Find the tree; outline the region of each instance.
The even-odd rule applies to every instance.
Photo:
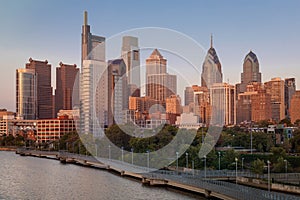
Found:
[[[265,164],[263,160],[258,159],[256,160],[252,163],[252,170],[255,174],[259,175],[263,174]]]
[[[276,163],[273,165],[274,167],[272,171],[277,173],[281,172],[285,172],[285,162],[283,157],[279,157]]]
[[[285,158],[286,158],[286,153],[285,149],[284,149],[281,147],[272,147],[271,150],[272,155],[271,157],[271,161],[272,163],[276,163],[279,159],[280,157]]]
[[[222,166],[223,166],[227,169],[235,169],[235,158],[238,158],[239,160],[239,154],[232,149],[231,149],[227,151],[226,151],[222,159]]]

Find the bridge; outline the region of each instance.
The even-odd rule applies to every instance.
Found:
[[[238,199],[253,200],[279,200],[283,199],[288,200],[298,200],[300,197],[283,193],[254,188],[226,181],[219,181],[222,180],[236,180],[236,171],[221,170],[209,171],[204,172],[200,170],[194,170],[187,172],[182,172],[163,170],[150,169],[146,167],[139,166],[118,160],[81,155],[62,151],[61,152],[47,151],[41,151],[21,149],[17,149],[15,153],[25,156],[32,156],[44,158],[55,159],[63,163],[70,163],[109,171],[125,176],[140,180],[143,184],[147,184],[151,186],[159,186],[168,187],[204,195],[207,197],[211,197],[228,200]],[[238,177],[252,177],[257,175],[244,171],[238,171]]]

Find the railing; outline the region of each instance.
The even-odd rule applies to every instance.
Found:
[[[213,180],[210,178],[219,177],[236,177],[236,172],[229,170],[207,170],[206,172],[202,170],[197,170],[186,172],[182,172],[163,170],[157,170],[149,173],[145,173],[141,174],[145,177],[169,180],[176,182],[201,188],[230,197],[235,199],[256,200],[298,200],[300,197],[276,192],[269,192],[265,190],[249,187],[228,182],[223,181]],[[93,162],[102,162],[108,165],[113,164],[121,170],[127,171],[135,169],[144,170],[148,172],[149,168],[133,165],[119,160],[115,160],[104,158],[96,158],[89,156],[65,152],[65,151],[56,152],[46,151],[39,151],[22,149],[18,149],[19,152],[23,152],[35,154],[48,155],[56,155],[59,157],[64,157],[70,159],[79,159],[88,161]],[[237,176],[252,177],[257,177],[257,175],[252,173],[248,171],[240,171]],[[273,176],[279,178],[283,178],[286,174],[273,174]],[[299,174],[290,174],[296,176],[300,176]],[[265,178],[263,175],[261,178]]]

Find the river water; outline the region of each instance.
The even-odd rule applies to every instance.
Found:
[[[147,199],[151,200],[158,199],[164,199],[168,200],[183,199],[189,200],[196,199],[206,199],[198,196],[195,196],[165,188],[143,186],[141,182],[120,177],[105,171],[68,164],[62,164],[55,160],[46,159],[31,157],[23,157],[12,152],[0,151],[0,199],[26,199],[30,200],[35,199],[82,199],[86,200],[90,199],[109,200],[127,200]]]

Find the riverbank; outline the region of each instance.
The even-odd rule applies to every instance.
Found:
[[[0,147],[0,151],[15,151],[18,149],[15,147]]]
[[[227,200],[240,199],[249,199],[253,200],[262,199],[289,199],[293,200],[298,198],[297,196],[293,196],[281,193],[271,192],[226,182],[212,179],[206,179],[194,177],[193,175],[176,175],[172,172],[163,171],[151,172],[153,173],[136,172],[137,169],[135,165],[134,171],[128,167],[134,167],[121,161],[102,158],[95,159],[94,157],[75,154],[64,152],[38,151],[20,149],[15,152],[23,156],[29,156],[54,159],[66,164],[69,163],[97,169],[105,170],[107,171],[125,178],[132,178],[139,181],[143,184],[149,186],[164,187],[199,195],[199,197],[205,197],[211,199],[223,199]]]

